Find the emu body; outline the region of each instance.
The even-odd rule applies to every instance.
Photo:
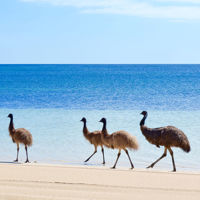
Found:
[[[126,153],[130,162],[131,166],[131,168],[134,168],[134,166],[132,162],[127,149],[136,150],[138,149],[138,144],[136,138],[128,133],[128,132],[122,130],[120,131],[115,132],[111,134],[108,134],[106,126],[106,120],[107,119],[103,118],[99,121],[103,123],[103,126],[101,134],[102,140],[105,145],[110,148],[114,149],[118,149],[119,151],[117,157],[117,158],[113,167],[111,168],[115,168],[119,158],[121,154],[121,150],[124,150]]]
[[[27,130],[23,128],[21,128],[15,129],[14,126],[13,120],[13,116],[14,115],[10,114],[8,116],[10,119],[10,123],[8,128],[10,137],[11,137],[13,142],[17,144],[17,156],[15,162],[18,162],[19,146],[20,143],[25,145],[26,154],[26,158],[27,157],[25,162],[29,162],[28,156],[28,152],[27,147],[32,145],[32,141],[33,142],[31,133]]]
[[[186,135],[179,129],[173,126],[168,126],[157,128],[149,128],[144,125],[148,114],[146,113],[148,112],[144,111],[141,113],[143,116],[143,118],[140,123],[140,128],[142,133],[145,137],[149,143],[156,145],[158,147],[163,146],[165,147],[163,155],[149,166],[146,168],[153,168],[155,164],[167,155],[167,150],[168,150],[172,158],[173,167],[173,171],[176,171],[176,168],[173,153],[171,147],[178,147],[182,149],[183,151],[188,152],[190,151],[190,144]]]
[[[101,147],[103,158],[103,163],[101,164],[105,164],[105,160],[104,151],[103,144],[101,136],[101,131],[97,131],[89,132],[87,128],[86,121],[87,123],[86,118],[82,118],[81,120],[83,123],[83,134],[86,139],[93,145],[94,145],[94,151],[92,155],[87,158],[84,162],[85,162],[89,161],[92,156],[97,153],[97,150],[98,146],[102,146]]]

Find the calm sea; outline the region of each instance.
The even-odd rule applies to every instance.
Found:
[[[29,156],[31,161],[67,164],[84,165],[83,161],[93,152],[93,146],[88,143],[84,138],[82,134],[82,124],[80,120],[83,116],[87,118],[89,131],[101,129],[102,125],[98,122],[102,117],[106,117],[108,121],[108,130],[110,133],[117,130],[124,129],[136,136],[140,145],[140,149],[136,152],[131,152],[131,157],[136,168],[143,168],[159,157],[163,152],[163,148],[158,148],[148,143],[140,132],[139,125],[141,118],[140,111],[146,110],[150,113],[145,124],[150,127],[158,127],[168,125],[173,125],[183,130],[190,140],[192,151],[188,154],[179,149],[174,148],[174,153],[177,169],[186,170],[200,171],[200,131],[200,65],[0,65],[0,161],[11,161],[15,159],[16,155],[16,146],[12,141],[8,134],[8,129],[9,120],[6,116],[11,112],[14,116],[15,128],[24,127],[30,130],[34,139],[34,144],[29,150]],[[117,150],[105,149],[106,166],[112,166],[117,156]],[[158,163],[154,168],[172,170],[171,158],[168,154],[168,157]],[[98,152],[87,164],[91,165],[101,166],[102,158],[100,148]],[[117,167],[129,167],[129,162],[125,153],[122,153]],[[19,156],[21,161],[25,161],[25,155],[24,148],[22,145]]]

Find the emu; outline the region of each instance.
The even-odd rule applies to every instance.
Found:
[[[176,168],[173,153],[171,147],[178,147],[182,149],[183,151],[188,152],[190,151],[190,144],[186,135],[179,129],[173,126],[168,126],[157,128],[149,128],[144,125],[148,114],[147,111],[143,111],[141,114],[143,115],[143,117],[140,123],[140,128],[143,135],[144,135],[148,142],[155,145],[159,148],[160,146],[164,146],[164,151],[163,155],[154,162],[149,166],[146,168],[153,168],[155,164],[163,158],[167,156],[167,150],[168,150],[172,158],[173,168],[174,173],[176,170]]]
[[[116,165],[121,154],[121,150],[123,150],[125,151],[127,155],[131,165],[131,169],[135,168],[134,167],[134,166],[129,155],[127,148],[133,150],[137,150],[139,145],[135,137],[131,135],[127,132],[122,130],[120,131],[115,132],[111,134],[108,134],[106,126],[106,118],[103,118],[99,121],[103,123],[103,126],[101,134],[102,140],[105,145],[110,148],[114,149],[118,149],[119,151],[117,157],[117,158],[113,167],[111,168],[115,169]]]
[[[101,137],[101,131],[97,131],[89,132],[87,128],[86,123],[87,122],[85,117],[83,117],[80,121],[84,122],[83,123],[83,134],[86,139],[92,144],[93,144],[95,149],[92,155],[87,158],[84,162],[85,162],[89,161],[92,156],[97,153],[97,147],[100,146],[101,146],[102,153],[103,157],[103,163],[101,164],[105,164],[105,159],[104,152],[103,143]]]
[[[8,128],[9,132],[10,137],[11,136],[13,143],[16,143],[17,145],[17,156],[15,161],[14,159],[14,162],[18,162],[19,146],[20,143],[25,145],[26,155],[26,161],[25,161],[26,163],[29,162],[28,155],[27,147],[32,145],[33,142],[31,133],[27,130],[23,128],[21,128],[15,129],[14,126],[13,120],[13,116],[14,115],[10,114],[8,116],[10,119],[10,123]]]

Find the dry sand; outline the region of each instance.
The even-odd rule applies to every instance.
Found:
[[[94,199],[103,200],[116,200],[133,199],[137,200],[144,199],[177,200],[175,199],[187,200],[200,199],[200,173],[179,172],[175,173],[171,172],[165,172],[153,170],[137,170],[119,169],[113,170],[106,167],[69,166],[61,165],[23,164],[0,164],[0,199],[7,199],[20,200],[29,199],[27,200],[56,199],[62,200],[64,199],[75,200],[73,199],[82,200],[96,200]]]

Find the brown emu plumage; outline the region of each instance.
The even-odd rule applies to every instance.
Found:
[[[144,116],[140,123],[140,128],[142,133],[148,141],[149,142],[152,144],[156,145],[158,147],[163,146],[165,147],[164,154],[157,160],[148,167],[149,168],[153,168],[154,165],[163,158],[167,155],[167,149],[170,153],[172,158],[173,167],[173,171],[176,171],[176,169],[173,154],[171,147],[178,147],[182,149],[183,151],[188,152],[190,151],[190,144],[188,139],[186,135],[179,129],[173,126],[169,126],[157,128],[149,128],[144,125],[145,121],[147,117],[147,113],[148,112],[144,111],[140,114],[144,115]]]
[[[145,137],[150,143],[155,145],[157,146],[174,147],[178,147],[185,151],[185,152],[189,152],[190,150],[190,145],[188,140],[185,134],[179,129],[173,126],[169,126],[157,128],[149,128],[145,126],[142,126],[141,129],[142,132]]]
[[[108,132],[106,128],[106,120],[107,119],[103,118],[99,121],[103,123],[102,133],[101,134],[103,143],[108,147],[113,149],[117,149],[119,150],[117,158],[115,163],[113,167],[111,168],[115,168],[119,158],[121,154],[121,150],[124,150],[126,153],[128,157],[131,164],[131,168],[134,168],[134,166],[131,160],[127,149],[133,150],[137,150],[139,146],[135,136],[130,135],[128,132],[122,130],[120,131],[115,132],[111,134],[108,134]]]
[[[93,144],[95,149],[92,155],[88,157],[85,161],[85,162],[89,161],[92,156],[97,152],[97,147],[100,146],[101,146],[103,158],[103,164],[105,164],[104,150],[103,145],[103,144],[101,136],[101,131],[97,131],[89,132],[86,125],[86,118],[82,118],[81,121],[82,121],[84,125],[83,126],[83,134],[86,139],[92,144]]]
[[[21,143],[27,146],[31,146],[32,144],[32,137],[31,133],[27,130],[23,128],[17,128],[19,129],[14,129],[14,132],[13,130],[8,132],[11,134],[9,134],[11,137],[14,143]]]
[[[14,115],[10,114],[8,116],[10,119],[10,123],[8,128],[10,137],[11,137],[13,142],[17,144],[17,157],[15,161],[17,162],[18,161],[19,145],[20,143],[25,145],[26,155],[27,157],[26,162],[29,162],[28,157],[28,155],[27,146],[31,146],[33,142],[32,136],[30,132],[27,130],[23,128],[21,128],[15,129],[14,126],[13,120],[13,116]]]
[[[102,135],[102,139],[104,143],[107,147],[115,149],[125,149],[127,148],[131,150],[136,150],[138,149],[138,145],[137,141],[135,137],[131,135],[127,132],[123,130],[121,130],[119,131],[113,132],[112,134],[108,134],[107,130],[106,132],[105,130]]]

